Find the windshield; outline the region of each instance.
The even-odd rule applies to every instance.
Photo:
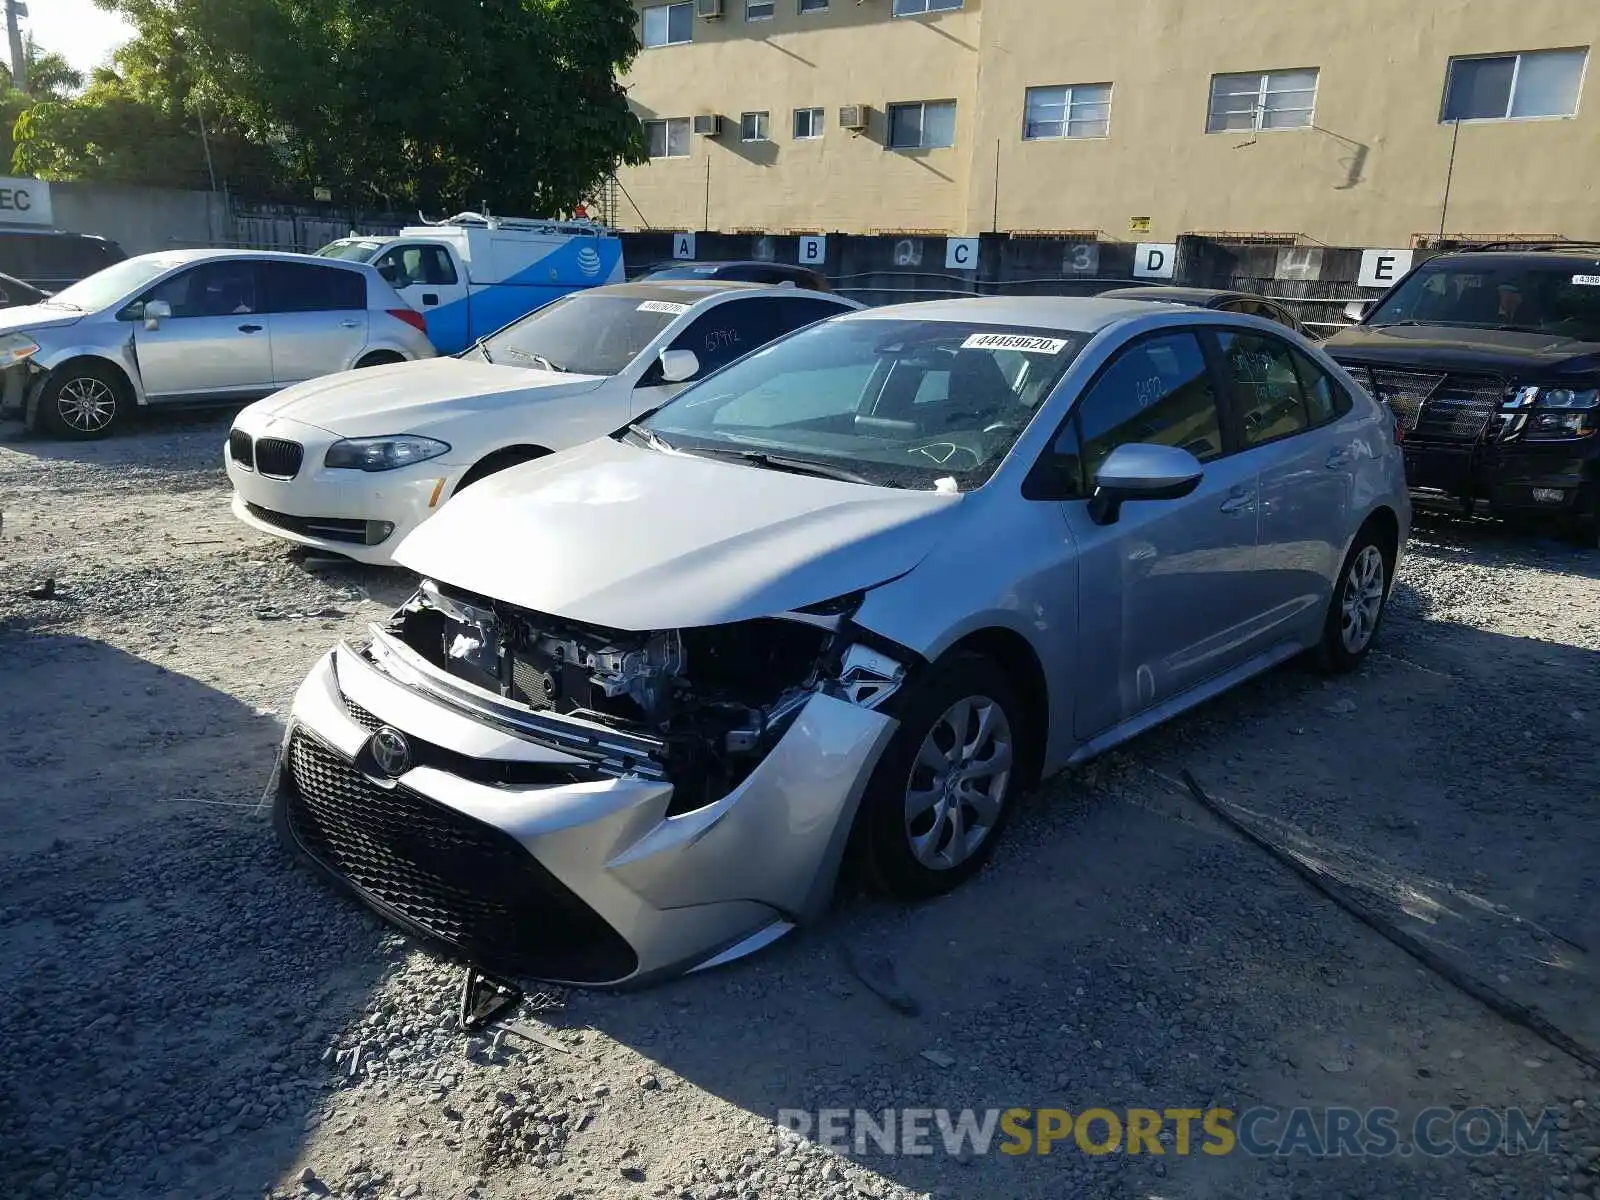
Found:
[[[690,306],[682,304],[592,291],[565,295],[486,339],[478,349],[492,363],[581,374],[610,376],[618,374],[663,330]]]
[[[181,259],[161,257],[142,257],[123,261],[104,269],[55,294],[46,302],[49,306],[73,308],[88,312],[94,312],[108,307],[185,261]]]
[[[1571,263],[1479,262],[1460,260],[1425,266],[1399,286],[1365,322],[1373,327],[1403,323],[1489,328],[1549,334],[1578,340],[1600,342],[1600,265],[1586,269]]]
[[[331,243],[316,252],[317,256],[364,263],[370,261],[382,246],[383,242],[345,239]]]
[[[737,362],[684,392],[642,424],[668,446],[699,452],[764,453],[841,469],[881,487],[974,489],[988,480],[1089,337],[1081,333],[981,324],[885,319],[844,319],[818,324]]]

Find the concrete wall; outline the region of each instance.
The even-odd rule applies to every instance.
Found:
[[[129,256],[182,246],[220,244],[228,239],[229,214],[227,197],[213,193],[86,183],[53,183],[51,189],[55,227],[69,231],[101,235],[119,243]]]
[[[1163,242],[1187,232],[1283,233],[1336,245],[1406,246],[1415,234],[1438,234],[1454,129],[1440,120],[1450,57],[1593,46],[1600,41],[1600,3],[1587,0],[1122,0],[968,0],[960,12],[894,19],[890,0],[833,0],[827,12],[798,14],[796,0],[777,0],[773,20],[746,21],[744,0],[725,0],[725,18],[694,21],[691,44],[643,50],[625,81],[634,107],[645,117],[722,113],[733,123],[723,139],[692,139],[691,156],[624,170],[618,220],[635,227],[736,230],[755,227],[865,233],[875,229],[1074,230]],[[1574,117],[1464,122],[1460,128],[1446,233],[1600,236],[1600,83],[1593,61]],[[1319,72],[1313,128],[1249,133],[1205,132],[1212,74],[1314,68]],[[1023,112],[1027,87],[1106,82],[1114,87],[1108,138],[1023,141]],[[959,101],[956,148],[910,154],[883,150],[882,110],[893,101],[952,97]],[[829,125],[821,144],[793,141],[788,111],[801,104],[825,106]],[[738,113],[770,109],[773,141],[753,148],[738,142]],[[877,126],[859,139],[837,127],[837,108],[870,102]]]

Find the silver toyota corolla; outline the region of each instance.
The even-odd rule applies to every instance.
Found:
[[[0,311],[0,415],[21,414],[29,427],[76,440],[106,436],[132,407],[253,400],[295,383],[350,368],[434,357],[424,321],[372,267],[293,254],[242,251],[188,250],[138,256],[107,268],[38,304]]]
[[[424,580],[389,624],[323,658],[296,697],[275,783],[278,827],[292,845],[390,919],[459,957],[507,974],[604,986],[729,962],[823,912],[842,866],[896,897],[930,897],[969,878],[989,857],[1018,792],[1304,651],[1347,671],[1371,648],[1412,518],[1393,418],[1320,350],[1264,319],[1136,301],[1033,298],[955,301],[867,310],[822,322],[720,370],[622,432],[485,480],[407,538],[396,557]]]

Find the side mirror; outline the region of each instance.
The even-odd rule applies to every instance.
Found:
[[[162,300],[152,300],[144,303],[142,315],[147,330],[155,330],[159,328],[162,321],[171,319],[172,311],[170,303]]]
[[[693,351],[668,349],[660,352],[659,358],[663,383],[671,384],[684,382],[693,378],[700,370],[700,363],[698,357]]]
[[[1344,317],[1353,323],[1360,323],[1372,310],[1376,301],[1366,300],[1353,300],[1345,304],[1343,311]]]
[[[1126,444],[1115,449],[1096,474],[1094,492],[1089,502],[1089,515],[1099,525],[1111,525],[1119,519],[1121,506],[1130,501],[1173,500],[1192,494],[1203,477],[1203,467],[1195,455],[1181,448],[1149,444]]]

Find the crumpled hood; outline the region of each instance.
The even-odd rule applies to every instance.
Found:
[[[72,326],[82,320],[86,314],[80,311],[38,304],[0,310],[0,334],[15,332],[28,332]]]
[[[936,544],[962,502],[961,495],[894,490],[776,472],[721,460],[643,449],[604,439],[495,475],[458,496],[399,544],[394,560],[423,576],[523,608],[615,629],[636,631],[705,626],[764,616],[808,606],[903,575],[917,565]]]
[[[253,411],[276,417],[286,416],[344,437],[423,431],[430,422],[526,404],[531,401],[593,390],[603,382],[603,377],[554,373],[466,359],[438,358],[338,373],[294,385],[257,402]]]

